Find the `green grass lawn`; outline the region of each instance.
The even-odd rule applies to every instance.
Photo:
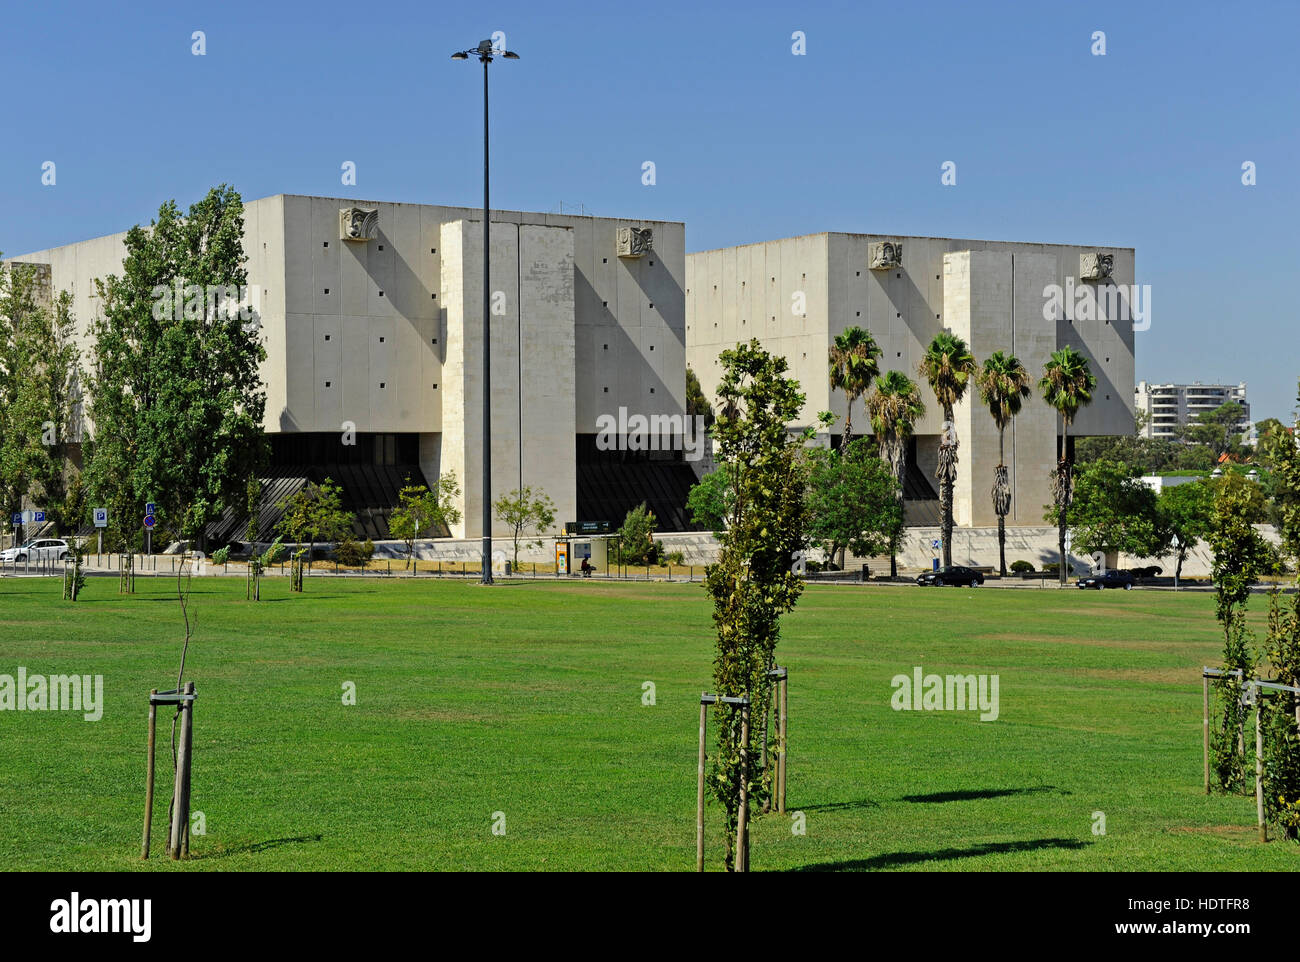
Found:
[[[104,675],[104,717],[94,724],[71,712],[0,712],[0,869],[119,870],[691,870],[694,866],[695,760],[699,693],[711,687],[711,612],[700,584],[517,583],[489,589],[447,581],[315,580],[297,597],[279,577],[266,580],[262,604],[244,602],[242,579],[196,578],[191,601],[197,624],[186,673],[197,685],[193,809],[204,812],[207,834],[193,838],[191,862],[177,864],[161,856],[170,777],[165,715],[161,710],[153,859],[139,861],[148,690],[174,687],[182,631],[174,580],[139,578],[135,597],[118,596],[116,578],[91,579],[79,603],[63,603],[54,580],[0,580],[0,673]],[[1254,841],[1254,798],[1201,794],[1201,665],[1219,662],[1211,594],[813,586],[785,622],[779,661],[791,668],[789,807],[806,815],[806,836],[793,835],[789,817],[766,815],[753,826],[753,870],[1207,870],[1300,869],[1300,846]],[[928,672],[999,674],[1000,719],[981,723],[975,712],[891,711],[891,677],[920,665]],[[710,806],[709,865],[721,865],[720,812]],[[656,683],[657,705],[642,706],[644,681]],[[491,834],[493,812],[505,812],[506,835]],[[357,705],[342,704],[343,683],[356,683]],[[1097,811],[1105,813],[1106,835],[1092,834]]]

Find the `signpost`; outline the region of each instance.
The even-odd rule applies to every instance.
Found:
[[[1174,586],[1176,592],[1179,588],[1179,583],[1177,559],[1178,551],[1180,540],[1175,533],[1171,540],[1171,545],[1175,553],[1175,563]]]
[[[941,541],[938,539],[931,539],[930,546],[933,551],[938,552],[941,547]],[[932,557],[932,568],[935,572],[939,570],[939,559],[937,555]]]
[[[146,534],[146,556],[151,555],[151,542],[152,530],[157,522],[151,509],[155,506],[151,504],[146,507],[147,512],[143,522]]]
[[[98,543],[97,550],[97,564],[100,555],[102,554],[102,538],[103,530],[108,524],[108,508],[93,508],[93,517],[94,525],[97,530]]]
[[[1065,572],[1064,577],[1068,583],[1069,574],[1072,569],[1072,562],[1070,556],[1072,544],[1072,531],[1068,528],[1065,533],[1064,546],[1066,554],[1065,561]]]

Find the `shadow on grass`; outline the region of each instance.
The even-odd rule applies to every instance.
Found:
[[[1044,838],[1024,841],[979,844],[963,849],[943,849],[932,851],[895,852],[864,859],[822,863],[799,867],[793,870],[799,872],[870,871],[930,861],[945,861],[991,855],[1054,849],[1076,850],[1085,847],[1088,843],[1080,840],[1061,838]]]
[[[855,801],[825,803],[799,807],[802,812],[826,812],[874,808],[878,808],[880,803],[870,799],[863,799]]]
[[[197,860],[217,859],[242,854],[254,854],[292,844],[302,844],[322,841],[323,837],[320,833],[315,835],[292,837],[262,841],[229,848],[209,853],[193,854],[190,858]]]
[[[916,803],[942,803],[1048,793],[1070,794],[1070,792],[1051,786],[1040,786],[1027,788],[997,789],[962,790],[921,795],[902,796],[901,800]]]

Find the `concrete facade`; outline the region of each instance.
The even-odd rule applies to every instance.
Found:
[[[846,327],[857,325],[869,330],[882,350],[880,370],[899,369],[915,380],[924,348],[945,327],[965,339],[979,362],[996,350],[1013,351],[1036,379],[1052,351],[1069,344],[1085,354],[1098,381],[1093,403],[1078,414],[1071,435],[1131,434],[1133,430],[1134,316],[1144,305],[1133,303],[1135,250],[884,235],[825,233],[697,253],[687,256],[687,361],[711,397],[720,378],[719,352],[751,337],[786,357],[807,398],[797,427],[814,424],[819,411],[830,410],[843,422],[847,407],[842,393],[830,391],[827,369],[830,344]],[[1006,434],[1006,456],[1013,493],[1008,525],[1041,525],[1057,454],[1059,419],[1034,393]],[[990,494],[997,458],[997,430],[973,386],[953,413],[960,446],[953,519],[960,526],[996,524]],[[920,383],[928,411],[917,427],[917,463],[927,477],[933,478],[943,414],[927,385]],[[860,400],[853,410],[854,436],[870,432],[865,406]],[[879,254],[884,243],[902,246],[897,264]],[[1049,294],[1054,284],[1061,295],[1055,302]]]
[[[482,296],[482,211],[477,209],[278,194],[245,204],[244,245],[268,357],[261,371],[267,392],[265,427],[269,434],[369,432],[419,435],[420,466],[431,485],[444,471],[455,471],[462,491],[460,538],[481,536],[480,488]],[[493,495],[524,485],[545,490],[557,505],[557,525],[575,518],[575,435],[597,433],[597,418],[622,406],[647,416],[685,413],[685,240],[683,223],[494,210],[492,214]],[[125,233],[15,257],[16,262],[49,264],[54,289],[70,291],[84,355],[89,351],[88,325],[99,314],[93,279],[122,271]],[[652,247],[630,256],[619,256],[620,228],[650,229]],[[340,212],[354,208],[373,213],[361,237],[345,237]],[[509,533],[499,522],[493,535]]]

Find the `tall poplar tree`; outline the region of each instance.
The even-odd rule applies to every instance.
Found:
[[[110,531],[124,547],[138,544],[144,503],[158,504],[161,526],[178,538],[201,538],[205,525],[246,502],[248,485],[268,455],[262,426],[266,397],[258,366],[266,359],[255,308],[244,311],[230,293],[246,286],[242,200],[235,190],[222,184],[183,214],[173,200],[163,204],[149,228],[133,227],[127,234],[123,273],[95,281],[103,312],[92,325],[94,344],[89,383],[94,436],[87,467],[88,486],[98,504],[110,508]]]

